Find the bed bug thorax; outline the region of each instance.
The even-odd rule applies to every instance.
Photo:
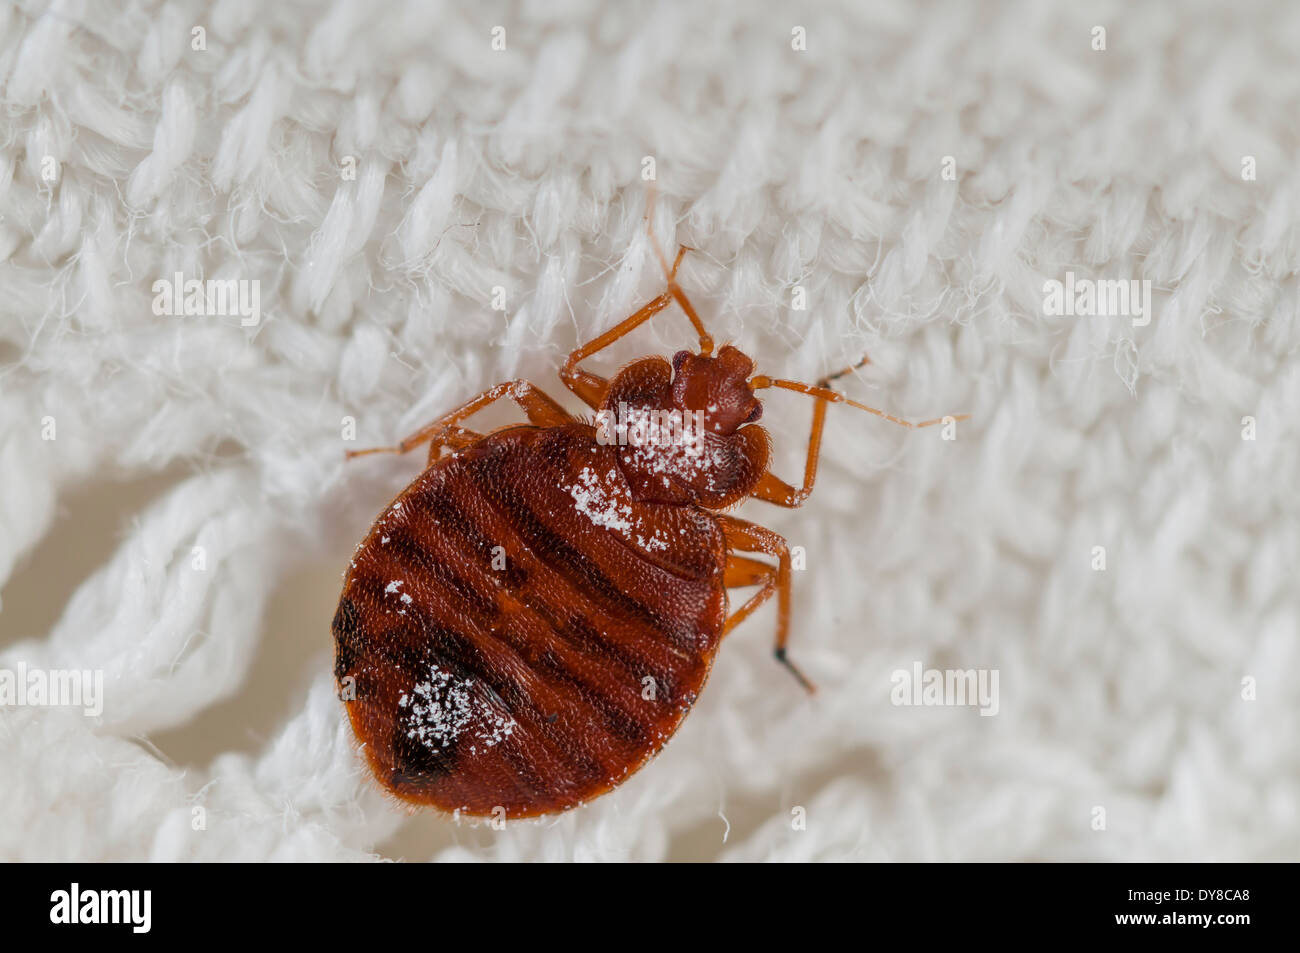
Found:
[[[763,408],[748,384],[753,362],[735,347],[726,346],[715,356],[678,351],[671,364],[659,357],[644,358],[628,366],[612,379],[603,407],[597,412],[597,441],[609,441],[620,448],[615,458],[633,496],[640,501],[721,508],[747,495],[767,467],[768,443],[765,430],[742,427],[759,419]]]
[[[811,385],[756,374],[753,360],[731,344],[717,348],[675,277],[687,248],[669,265],[655,245],[669,287],[630,317],[570,354],[559,377],[594,415],[575,418],[528,380],[509,381],[490,389],[387,450],[403,453],[429,443],[428,466],[378,519],[351,562],[333,625],[337,677],[352,725],[379,783],[404,801],[471,815],[531,816],[570,808],[619,785],[667,742],[702,689],[722,637],[775,594],[778,603],[774,654],[809,692],[813,686],[785,656],[790,624],[791,558],[787,542],[772,531],[723,511],[748,498],[797,508],[813,490],[827,405],[842,402],[907,427],[925,427],[958,416],[912,423],[848,399],[828,385],[845,370]],[[584,361],[676,302],[698,335],[699,350],[637,359],[607,380],[579,367]],[[769,472],[770,444],[757,392],[771,387],[815,398],[802,484],[795,486]],[[477,434],[462,423],[502,397],[519,405],[529,422]],[[726,590],[757,586],[759,590],[730,612]]]

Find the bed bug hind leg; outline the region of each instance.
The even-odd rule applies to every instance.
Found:
[[[724,577],[724,585],[734,587],[759,584],[762,588],[726,620],[723,630],[724,635],[747,618],[775,593],[777,597],[777,629],[773,654],[808,693],[815,693],[815,686],[787,656],[790,614],[791,560],[788,544],[780,535],[764,527],[720,513],[717,517],[721,524],[729,546],[729,555]],[[778,565],[774,566],[737,554],[740,552],[760,553],[776,557]]]
[[[397,445],[345,452],[348,459],[376,453],[406,453],[426,443],[430,443],[429,460],[433,461],[443,447],[461,448],[482,436],[459,426],[461,422],[496,401],[508,397],[524,411],[530,423],[542,427],[559,426],[570,422],[574,419],[547,394],[529,381],[519,379],[497,385],[400,441]]]

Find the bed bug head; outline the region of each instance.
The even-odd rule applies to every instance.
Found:
[[[597,415],[597,441],[618,444],[617,462],[636,498],[646,501],[695,504],[711,507],[727,506],[748,494],[766,470],[769,446],[766,431],[752,424],[761,417],[762,406],[747,382],[754,363],[738,349],[725,345],[716,355],[679,352],[670,364],[661,358],[647,358],[626,366],[612,381],[603,407]]]
[[[762,414],[762,406],[747,382],[754,369],[753,360],[733,346],[724,345],[716,356],[680,351],[673,358],[672,400],[675,407],[701,413],[708,433],[731,434],[745,424],[757,422]]]

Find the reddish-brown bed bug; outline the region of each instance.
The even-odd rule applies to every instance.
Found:
[[[570,354],[560,373],[563,383],[596,412],[596,421],[575,418],[534,385],[522,379],[498,385],[392,447],[348,453],[405,452],[429,442],[428,467],[386,508],[354,555],[332,626],[336,649],[335,672],[352,726],[381,785],[402,800],[469,815],[532,816],[569,809],[617,786],[662,749],[703,688],[721,638],[775,593],[777,598],[776,656],[810,692],[813,686],[785,656],[790,616],[791,559],[786,541],[768,529],[722,512],[747,497],[797,508],[813,489],[827,404],[846,403],[908,427],[924,427],[852,401],[827,386],[835,374],[813,386],[754,374],[753,361],[732,345],[718,350],[675,278],[685,247],[670,268],[656,245],[669,287],[632,316]],[[772,386],[816,397],[802,487],[792,486],[768,472],[769,442],[756,392]],[[635,360],[606,381],[577,365],[630,332],[676,300],[698,333],[699,352]],[[504,396],[521,406],[529,422],[479,434],[460,426],[466,418]],[[758,585],[760,590],[729,616],[726,589]],[[742,554],[773,556],[774,565]]]

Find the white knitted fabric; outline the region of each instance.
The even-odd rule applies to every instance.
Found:
[[[109,6],[73,1],[0,7],[0,595],[0,669],[103,671],[103,714],[36,705],[0,707],[0,859],[1250,859],[1300,856],[1300,639],[1300,460],[1297,184],[1300,12],[1294,4],[803,4],[401,3],[151,2]],[[525,376],[579,410],[554,373],[567,353],[662,290],[664,279],[643,232],[646,156],[654,159],[660,240],[693,246],[679,277],[716,338],[737,342],[771,375],[810,381],[870,353],[873,363],[836,385],[856,399],[913,419],[968,412],[949,437],[832,406],[817,490],[799,511],[750,502],[739,511],[805,547],[808,568],[794,576],[791,654],[821,689],[809,698],[770,657],[775,612],[768,606],[726,638],[706,692],[665,751],[615,792],[560,817],[493,828],[405,810],[371,781],[334,690],[329,624],[352,547],[391,497],[421,470],[423,453],[343,461],[343,450],[390,443],[497,382]],[[916,665],[998,673],[998,711],[893,704],[896,674]],[[1151,320],[1047,313],[1044,282],[1078,278],[1150,280]],[[175,276],[258,281],[259,317],[155,314],[154,282]],[[79,575],[49,581],[68,598],[31,631],[12,617],[34,565],[57,577],[65,559],[42,549],[58,540],[105,554]],[[812,405],[806,397],[771,390],[766,399],[779,476],[798,480]],[[687,319],[674,307],[590,367],[610,373],[623,359],[695,346]],[[158,475],[147,498],[113,517],[111,533],[80,539],[78,498]]]

